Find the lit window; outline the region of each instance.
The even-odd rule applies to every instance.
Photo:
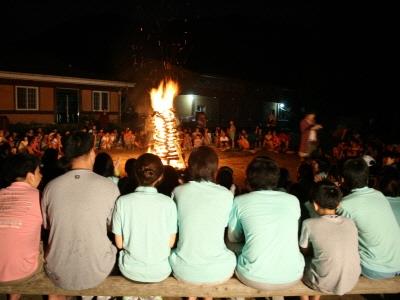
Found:
[[[17,86],[16,89],[16,110],[37,110],[39,109],[38,96],[38,87]]]
[[[109,106],[110,108],[109,101],[109,92],[101,91],[93,91],[93,95],[92,102],[93,111],[109,111]]]

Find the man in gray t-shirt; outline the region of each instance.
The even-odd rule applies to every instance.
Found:
[[[45,229],[49,229],[49,240],[45,256],[46,263],[45,268],[48,275],[56,286],[70,290],[80,290],[94,287],[101,283],[110,273],[115,263],[117,250],[106,235],[109,227],[115,202],[119,194],[117,186],[107,179],[92,172],[92,168],[95,156],[93,148],[93,138],[88,134],[79,132],[67,138],[64,146],[66,159],[71,161],[71,170],[50,182],[45,189],[42,200],[43,222]]]

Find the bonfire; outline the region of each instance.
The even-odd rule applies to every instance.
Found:
[[[162,81],[157,89],[153,88],[150,93],[152,106],[154,112],[152,119],[154,129],[153,134],[153,138],[148,151],[159,156],[163,162],[163,163],[171,166],[177,169],[185,169],[185,163],[183,158],[178,135],[176,118],[173,106],[173,100],[178,91],[178,86],[176,82],[170,80],[166,82]]]

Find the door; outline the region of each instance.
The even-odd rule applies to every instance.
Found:
[[[79,90],[74,89],[56,88],[56,123],[79,123]]]

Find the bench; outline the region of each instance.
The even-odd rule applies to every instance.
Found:
[[[249,298],[275,296],[287,296],[316,295],[321,294],[307,287],[301,282],[290,288],[282,290],[258,290],[244,285],[237,278],[232,278],[222,284],[213,286],[203,285],[196,286],[180,282],[174,278],[170,277],[159,283],[135,283],[128,280],[121,276],[109,276],[106,280],[96,287],[90,289],[75,291],[64,290],[55,286],[44,273],[36,279],[28,283],[10,286],[0,286],[0,294],[19,293],[29,295],[43,295],[54,294],[75,296],[100,295],[118,296],[131,295],[149,296],[156,295],[160,295],[166,297],[185,297],[189,296],[225,298],[230,297],[244,297]],[[360,277],[359,282],[349,294],[391,294],[400,293],[400,275],[394,278],[382,280],[371,280],[364,277]]]

